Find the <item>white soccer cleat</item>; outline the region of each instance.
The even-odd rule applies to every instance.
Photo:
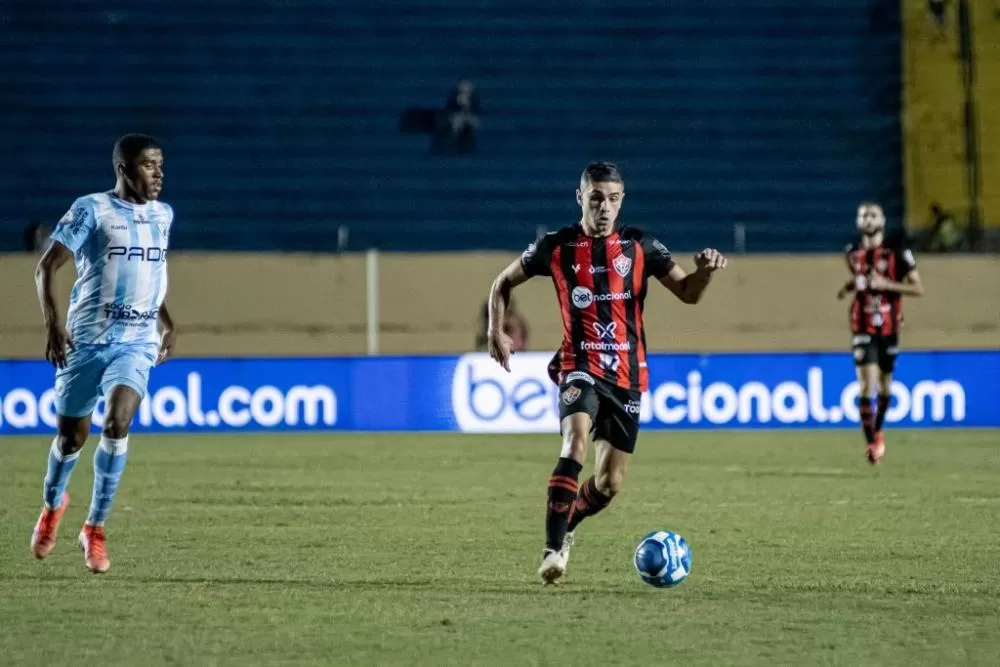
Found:
[[[565,571],[566,564],[563,551],[554,551],[546,549],[543,556],[543,559],[538,571],[538,575],[546,585],[554,584],[561,578]]]
[[[561,550],[559,552],[563,560],[563,566],[564,570],[567,567],[571,549],[575,543],[574,532],[566,532]]]

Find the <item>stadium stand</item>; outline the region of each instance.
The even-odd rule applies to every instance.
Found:
[[[858,199],[882,200],[893,221],[903,214],[900,126],[900,35],[898,6],[876,0],[843,0],[820,7],[791,0],[748,1],[710,0],[531,3],[521,0],[434,0],[416,9],[402,0],[129,3],[120,0],[8,3],[1,11],[5,20],[0,147],[0,209],[6,211],[0,249],[16,249],[29,219],[56,220],[76,195],[110,185],[110,145],[122,131],[146,131],[160,136],[167,146],[167,199],[178,212],[174,249],[269,250],[337,250],[341,225],[349,229],[347,249],[407,250],[518,249],[540,227],[555,228],[575,219],[574,180],[587,160],[619,160],[629,185],[628,220],[656,231],[678,250],[711,245],[732,250],[735,224],[745,226],[748,251],[837,251],[848,234]],[[458,76],[472,76],[483,98],[483,123],[475,155],[432,156],[428,137],[399,131],[406,108],[441,106]]]

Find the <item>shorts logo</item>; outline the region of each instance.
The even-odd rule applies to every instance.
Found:
[[[860,363],[864,359],[865,353],[864,348],[858,347],[854,349],[854,358],[856,362]]]
[[[594,322],[593,327],[599,338],[604,339],[614,339],[618,322],[613,321],[605,325],[599,322]]]
[[[585,308],[589,306],[593,303],[594,299],[593,293],[587,287],[581,286],[577,286],[572,291],[572,303],[578,308]]]
[[[572,386],[568,387],[562,392],[561,397],[562,402],[566,405],[570,405],[576,401],[582,395],[582,391],[579,387]]]
[[[613,267],[618,274],[623,278],[627,277],[632,267],[632,260],[624,255],[620,255],[613,260]]]
[[[624,408],[626,413],[633,415],[639,415],[640,413],[641,405],[640,401],[629,400],[625,403]]]

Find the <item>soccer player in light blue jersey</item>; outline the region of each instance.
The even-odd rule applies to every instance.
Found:
[[[107,400],[101,440],[94,454],[94,484],[89,514],[78,537],[88,570],[100,574],[110,567],[105,541],[104,525],[125,466],[130,424],[146,392],[150,369],[167,358],[174,343],[173,325],[164,303],[167,287],[167,246],[174,211],[158,199],[163,183],[163,157],[161,147],[149,136],[128,133],[116,142],[112,158],[117,181],[113,190],[79,197],[59,222],[34,274],[47,334],[46,357],[55,367],[57,434],[51,446],[43,489],[44,505],[32,535],[31,548],[37,559],[45,558],[55,545],[58,525],[70,501],[65,490],[91,427],[91,416],[101,395]],[[54,276],[72,257],[78,274],[71,295],[65,327],[58,313],[54,296]]]

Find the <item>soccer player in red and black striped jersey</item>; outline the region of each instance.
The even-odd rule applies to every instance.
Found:
[[[902,321],[902,295],[921,296],[924,292],[912,252],[900,244],[887,244],[885,238],[885,217],[881,206],[872,202],[863,202],[858,209],[856,224],[860,234],[859,240],[845,248],[846,262],[852,277],[838,291],[837,298],[842,299],[852,291],[855,296],[850,308],[851,341],[859,386],[858,404],[861,423],[866,442],[866,458],[874,466],[885,454],[885,443],[882,428],[891,400],[891,382],[899,347],[899,331]],[[878,390],[875,411],[871,399],[876,385]]]
[[[613,163],[595,162],[584,169],[576,195],[583,212],[579,223],[542,236],[498,275],[490,290],[488,347],[492,357],[508,371],[512,343],[501,327],[512,288],[535,276],[551,276],[555,286],[564,328],[563,343],[557,355],[562,449],[548,484],[545,548],[538,573],[544,583],[553,583],[563,575],[573,541],[573,531],[582,520],[601,511],[621,489],[627,465],[636,444],[641,394],[648,386],[643,311],[649,277],[658,280],[686,304],[698,303],[714,272],[727,266],[725,256],[709,248],[695,255],[696,272],[688,275],[673,259],[663,243],[637,229],[618,224],[625,186],[618,168]],[[580,486],[578,481],[591,435],[596,447],[595,473]]]

